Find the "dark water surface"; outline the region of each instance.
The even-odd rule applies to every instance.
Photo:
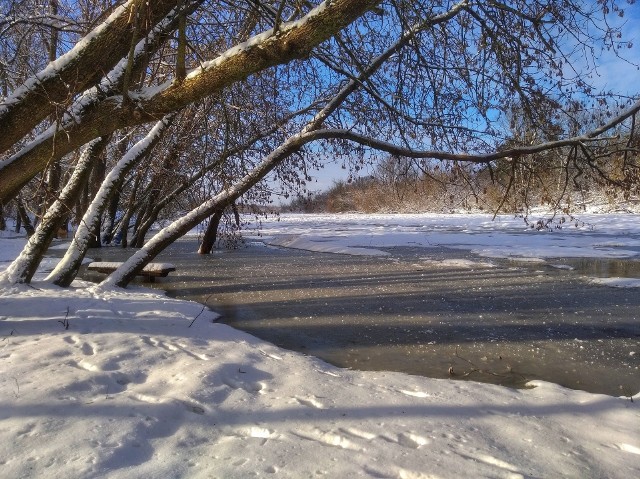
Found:
[[[577,262],[569,262],[575,270],[564,270],[545,265],[494,261],[496,268],[437,265],[434,261],[460,259],[482,261],[466,251],[443,248],[387,247],[388,257],[353,256],[268,247],[256,242],[235,250],[219,250],[208,256],[197,255],[195,240],[183,240],[172,246],[157,259],[174,263],[178,270],[154,285],[172,296],[201,302],[222,314],[221,321],[280,346],[313,355],[338,366],[364,370],[392,370],[429,377],[470,379],[520,387],[529,379],[543,379],[572,388],[620,396],[640,392],[640,296],[637,289],[611,288],[587,283]],[[114,248],[93,249],[88,256],[105,260],[118,259],[133,252]]]

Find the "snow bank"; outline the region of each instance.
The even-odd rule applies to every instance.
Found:
[[[105,478],[155,477],[224,478],[269,477],[372,477],[381,478],[534,477],[627,478],[640,476],[639,401],[568,390],[550,383],[534,382],[529,390],[515,390],[487,384],[423,378],[388,372],[362,372],[339,369],[318,360],[281,349],[214,321],[218,317],[198,304],[171,299],[145,289],[100,290],[78,282],[68,290],[37,282],[32,288],[22,285],[0,290],[0,383],[1,387],[0,470],[1,477],[64,477]],[[22,240],[0,240],[0,254],[13,249],[12,243]]]

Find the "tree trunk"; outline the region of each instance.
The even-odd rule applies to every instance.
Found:
[[[98,83],[106,72],[110,71],[127,53],[131,42],[145,37],[153,27],[184,0],[129,0],[126,4],[116,8],[108,19],[99,25],[86,38],[91,40],[80,42],[69,52],[48,65],[45,69],[26,81],[23,87],[16,90],[6,99],[0,111],[0,153],[6,151],[49,115],[54,113],[57,107],[64,104],[78,93]],[[147,21],[137,30],[130,21],[130,17],[136,11],[141,11]]]
[[[113,238],[113,232],[115,223],[115,219],[120,200],[120,194],[117,189],[112,195],[109,201],[109,205],[105,216],[104,229],[102,240],[103,244],[110,244]]]
[[[17,208],[20,221],[23,226],[28,237],[30,237],[34,234],[35,230],[31,221],[29,217],[25,206],[20,196],[17,200]],[[19,233],[19,227],[17,231]]]
[[[225,190],[174,222],[159,232],[128,260],[100,284],[105,287],[117,286],[124,287],[151,261],[168,246],[185,234],[219,209],[223,209],[242,195],[268,174],[279,164],[315,137],[308,135],[304,132],[290,137],[279,147],[270,154],[257,166],[231,187]]]
[[[70,179],[58,198],[47,210],[34,233],[30,236],[29,240],[20,254],[0,277],[0,281],[6,281],[12,284],[19,283],[29,283],[36,271],[44,255],[61,224],[68,214],[69,206],[74,203],[78,195],[88,178],[95,158],[106,146],[109,138],[93,140],[85,149],[78,162]]]
[[[211,218],[208,226],[204,234],[202,241],[198,250],[198,254],[210,254],[215,244],[217,237],[217,233],[219,226],[220,221],[223,215],[224,209],[220,209],[214,213]]]
[[[349,95],[358,89],[364,79],[374,74],[384,63],[394,53],[410,39],[410,31],[385,52],[377,57],[358,77],[351,80],[339,90],[333,98],[302,128],[301,132],[288,137],[284,142],[234,185],[220,193],[163,229],[152,238],[137,252],[100,284],[105,287],[115,286],[126,287],[144,267],[169,245],[185,234],[217,210],[222,209],[236,200],[270,173],[274,168],[300,149],[306,144],[318,138],[315,133],[320,129],[326,119],[342,105]]]
[[[143,196],[146,197],[143,208],[140,209],[134,228],[134,232],[131,243],[132,247],[139,248],[144,244],[145,236],[151,226],[157,219],[160,212],[169,201],[168,195],[164,194],[161,199],[162,187],[162,174],[155,174],[152,178]],[[182,142],[178,141],[173,143],[168,152],[163,160],[161,170],[165,170],[170,171],[174,170],[179,162],[179,156],[182,146]],[[183,185],[187,182],[182,182]]]
[[[94,198],[105,178],[106,174],[106,158],[103,157],[97,158],[89,179],[88,186],[89,198]],[[96,227],[96,234],[90,236],[89,248],[98,248],[102,246],[100,231],[101,233],[101,224],[102,216],[98,220]],[[83,217],[86,211],[83,211]]]
[[[127,208],[121,221],[120,229],[121,243],[121,248],[128,248],[128,234],[130,223],[136,208],[136,200],[137,192],[141,179],[141,175],[137,174],[134,180],[134,183],[132,187]]]
[[[157,123],[145,137],[133,146],[108,174],[79,225],[73,240],[65,255],[46,279],[60,286],[69,286],[75,277],[87,251],[91,235],[99,234],[96,227],[109,202],[110,197],[120,186],[126,175],[151,152],[173,120],[174,115],[169,115]]]
[[[18,213],[16,216],[15,228],[14,229],[15,233],[19,233],[22,226],[22,218],[20,214]]]
[[[112,128],[101,128],[100,102],[113,95],[121,99],[122,86],[129,57],[124,57],[102,80],[99,85],[83,92],[67,110],[65,114],[35,141],[29,143],[15,154],[0,164],[0,171],[4,172],[3,180],[0,184],[0,200],[7,201],[15,196],[28,181],[28,177],[32,178],[45,166],[59,161],[62,157],[99,136],[105,136],[116,130]],[[177,25],[179,15],[191,13],[204,0],[187,0],[181,9],[175,9],[154,27],[149,34],[138,43],[135,50],[135,68],[139,72],[148,61],[148,56],[163,44]],[[13,164],[25,155],[32,159],[44,155],[49,155],[44,166],[31,164],[31,160],[27,160],[22,166]],[[71,130],[84,121],[91,123],[90,117],[97,121],[90,131],[83,131],[83,135],[74,134]],[[124,116],[140,120],[135,109],[130,102],[121,102],[127,111]],[[135,121],[135,125],[157,120],[157,116],[146,121]],[[32,174],[23,171],[22,175],[18,172],[22,168],[30,170]],[[42,139],[46,144],[40,145]],[[107,120],[113,123],[114,118]]]
[[[112,97],[88,106],[78,118],[64,124],[64,135],[51,131],[49,136],[29,145],[5,162],[0,169],[3,181],[0,185],[0,200],[10,197],[52,161],[58,161],[61,157],[98,136],[109,134],[118,129],[150,122],[168,113],[177,111],[190,104],[220,92],[225,88],[265,69],[294,60],[307,57],[313,48],[334,35],[381,1],[379,0],[335,0],[325,2],[297,21],[282,25],[277,35],[256,35],[245,42],[242,48],[233,48],[222,54],[214,61],[207,62],[187,76],[183,82],[168,82],[160,88],[153,87],[154,95],[141,95],[137,102],[122,102],[120,97]]]

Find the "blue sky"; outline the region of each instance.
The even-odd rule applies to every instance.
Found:
[[[629,49],[624,49],[620,53],[628,62],[620,59],[610,52],[602,52],[595,69],[590,75],[592,81],[595,86],[605,90],[610,90],[630,95],[638,95],[640,88],[640,71],[637,67],[640,63],[640,2],[632,5],[626,5],[624,18],[618,19],[612,16],[611,21],[617,21],[616,25],[621,26],[624,40],[632,41],[633,46]]]
[[[640,65],[640,1],[632,5],[624,5],[625,16],[619,19],[615,14],[611,14],[608,19],[612,26],[618,26],[622,28],[623,40],[632,42],[632,48],[624,49],[619,52],[623,59],[619,58],[613,53],[599,48],[595,50],[596,64],[588,63],[583,66],[583,71],[587,71],[592,85],[598,90],[604,91],[609,90],[625,95],[636,96],[640,93],[640,71],[638,65]],[[320,171],[310,170],[309,173],[313,180],[308,185],[308,189],[312,191],[322,191],[330,187],[337,181],[345,181],[349,175],[349,171],[342,168],[342,162],[328,160]],[[371,168],[365,168],[359,174],[365,176],[371,173]]]

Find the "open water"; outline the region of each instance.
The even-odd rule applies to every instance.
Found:
[[[389,257],[353,256],[268,247],[261,243],[250,243],[234,250],[218,250],[208,256],[196,255],[197,241],[185,239],[171,246],[158,260],[175,263],[177,271],[153,285],[176,297],[201,302],[222,315],[220,321],[288,349],[316,356],[338,366],[366,370],[392,370],[431,377],[476,380],[518,387],[533,379],[541,379],[578,389],[620,396],[640,391],[640,296],[635,289],[610,288],[589,283],[584,274],[606,276],[610,270],[637,272],[638,263],[632,260],[606,265],[606,260],[567,260],[573,270],[542,265],[492,260],[497,267],[459,267],[455,260],[484,261],[464,251],[444,248],[388,247]],[[119,261],[133,252],[117,248],[91,250],[89,257]],[[100,279],[85,272],[90,279]]]

